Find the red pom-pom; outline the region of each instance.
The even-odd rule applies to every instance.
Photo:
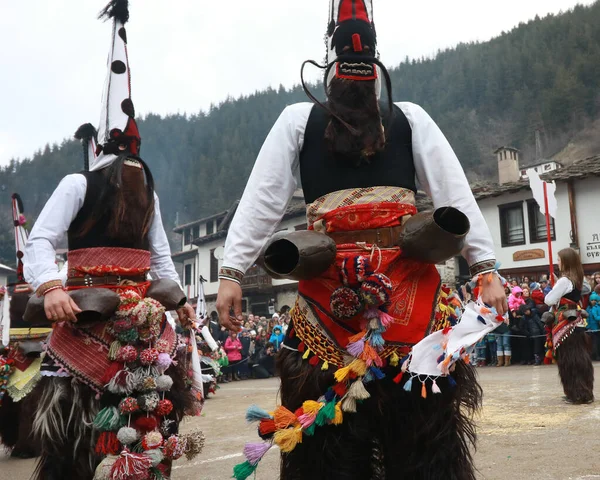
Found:
[[[154,348],[143,349],[139,356],[141,364],[147,366],[151,365],[157,361],[159,356],[159,351]]]
[[[128,363],[134,362],[137,359],[138,353],[137,349],[131,345],[127,345],[120,348],[117,354],[117,360]]]
[[[366,304],[377,306],[383,305],[389,302],[389,299],[392,292],[392,284],[389,278],[383,274],[377,273],[368,276],[361,285],[361,295]]]
[[[164,399],[159,401],[157,406],[155,410],[156,415],[161,416],[166,416],[170,414],[173,409],[173,405],[171,401],[167,399]]]
[[[129,414],[134,413],[139,410],[139,405],[137,399],[132,397],[125,397],[119,404],[119,410],[122,415],[126,415]]]
[[[298,346],[298,350],[301,354],[302,353],[305,351],[306,346],[304,342],[300,342]]]
[[[116,433],[112,432],[102,432],[97,440],[95,450],[96,454],[104,456],[109,455],[117,455],[121,450],[121,445],[117,438]]]
[[[339,319],[349,319],[357,315],[363,308],[363,304],[361,299],[355,291],[347,287],[339,287],[331,294],[330,301],[330,306],[332,314]]]
[[[309,360],[309,364],[313,366],[319,365],[318,364],[320,360],[316,355],[313,355]]]
[[[124,368],[124,364],[120,362],[111,362],[110,366],[109,367],[104,373],[104,374],[101,379],[100,382],[104,385],[108,384],[113,377],[120,371]]]
[[[144,433],[155,430],[157,428],[158,424],[156,417],[152,416],[143,416],[143,415],[139,417],[134,421],[134,425],[138,431],[139,430]]]

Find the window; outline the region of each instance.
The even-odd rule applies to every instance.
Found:
[[[189,286],[187,285],[191,285],[192,281],[192,264],[186,264],[184,268],[184,285]]]
[[[190,230],[186,229],[183,232],[183,237],[184,245],[189,245],[190,243]]]
[[[210,252],[210,282],[213,283],[218,281],[218,269],[219,271],[218,261],[215,257],[214,255],[215,249],[211,249]]]
[[[530,243],[547,242],[547,233],[545,217],[540,211],[538,204],[535,200],[528,200],[527,204],[528,208],[529,229],[530,237]],[[551,216],[550,219],[550,224],[551,240],[556,240],[554,220]]]
[[[526,243],[525,236],[525,232],[522,201],[499,206],[501,237],[501,243],[503,247],[518,245],[522,245]]]
[[[552,166],[552,164],[548,164],[544,166],[544,170],[547,171],[551,170]]]
[[[214,223],[213,221],[209,221],[206,225],[206,234],[209,235],[213,234],[214,232]]]
[[[200,226],[198,225],[193,228],[193,232],[192,239],[196,239],[200,237]]]

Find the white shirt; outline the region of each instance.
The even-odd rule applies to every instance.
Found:
[[[560,301],[562,297],[570,293],[574,290],[574,286],[572,281],[566,277],[561,277],[555,284],[550,292],[546,295],[544,300],[545,304],[549,306],[553,306],[557,305]]]
[[[27,242],[23,258],[25,278],[35,290],[48,281],[61,279],[61,275],[57,270],[55,259],[56,249],[66,234],[72,222],[76,217],[84,202],[87,189],[87,181],[85,176],[81,174],[72,174],[65,177],[60,183],[44,207],[33,227]],[[149,232],[149,238],[151,257],[151,268],[150,273],[153,279],[164,278],[171,278],[180,285],[180,281],[171,258],[171,253],[167,237],[162,222],[158,198],[155,193],[155,208],[153,220]]]
[[[265,244],[275,231],[297,186],[296,177],[299,167],[299,156],[303,146],[306,126],[313,103],[299,103],[286,107],[270,131],[260,151],[228,233],[225,248],[223,265],[244,272],[253,264]],[[435,207],[452,206],[463,212],[470,219],[471,227],[462,254],[470,265],[495,258],[491,234],[475,200],[461,165],[450,145],[437,125],[421,107],[411,103],[401,102],[396,104],[406,116],[412,129],[412,149],[418,182],[432,199]]]

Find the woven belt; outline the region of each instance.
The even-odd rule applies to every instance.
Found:
[[[352,231],[341,231],[327,233],[334,240],[336,244],[347,244],[362,243],[373,244],[385,248],[390,248],[398,245],[398,243],[403,226],[398,226]]]
[[[83,277],[71,277],[67,279],[66,287],[77,287],[81,286],[90,287],[113,285],[117,285],[124,281],[128,281],[136,283],[141,283],[146,281],[146,275],[130,276],[113,275],[101,276],[93,276],[87,275]]]

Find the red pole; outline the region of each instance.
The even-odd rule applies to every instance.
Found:
[[[551,230],[550,226],[551,224],[548,204],[547,189],[547,184],[544,180],[543,184],[544,194],[545,215],[547,238],[548,243],[549,265],[549,271],[550,277],[549,281],[551,286],[554,287],[554,275],[553,260],[552,243]]]

